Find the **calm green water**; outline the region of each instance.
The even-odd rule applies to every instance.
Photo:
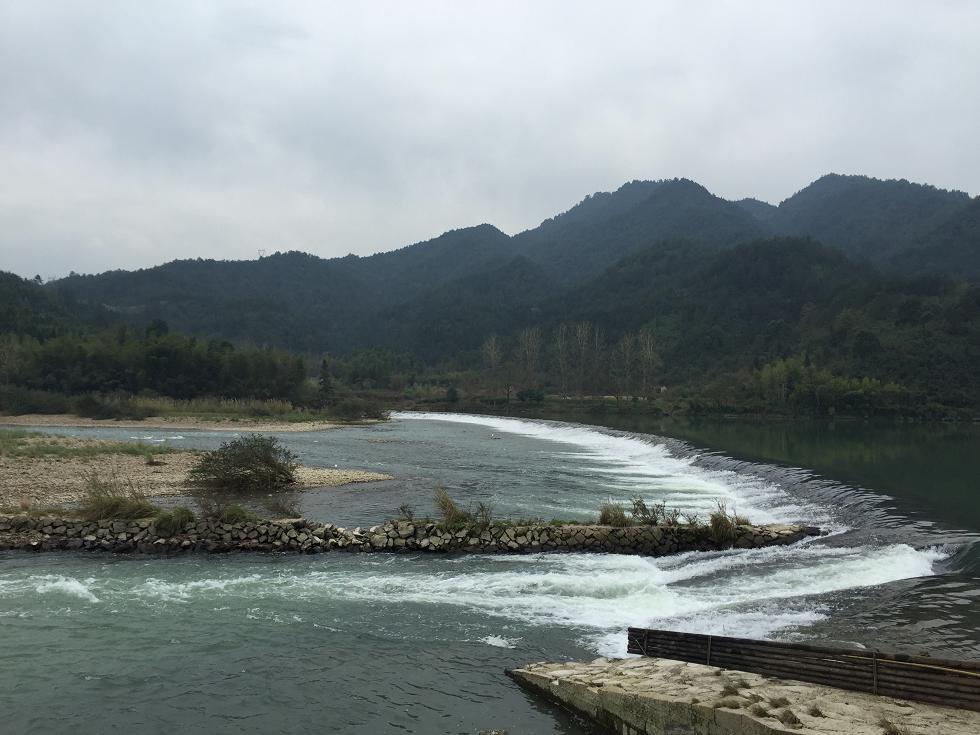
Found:
[[[854,421],[816,421],[630,417],[569,415],[566,420],[600,424],[630,431],[673,437],[687,441],[696,446],[742,459],[811,469],[837,481],[892,496],[902,511],[917,517],[941,520],[954,526],[980,532],[980,424],[903,424]]]
[[[830,529],[833,535],[788,547],[680,555],[663,559],[585,554],[468,557],[352,554],[149,557],[133,555],[0,553],[0,710],[5,733],[109,732],[270,733],[311,729],[336,733],[472,733],[495,727],[517,733],[580,735],[590,730],[522,692],[504,676],[504,669],[539,660],[585,659],[625,653],[625,627],[635,625],[754,637],[816,640],[967,658],[980,657],[980,583],[976,523],[959,507],[967,497],[959,481],[975,464],[975,436],[921,436],[931,449],[918,449],[914,437],[868,432],[852,440],[818,427],[734,428],[733,424],[621,424],[612,430],[565,422],[432,414],[396,416],[386,425],[280,436],[307,464],[380,470],[396,480],[306,493],[302,509],[310,517],[363,526],[393,515],[404,501],[429,514],[437,483],[464,503],[488,502],[500,516],[593,518],[600,502],[633,496],[704,514],[720,499],[758,521],[800,521]],[[215,447],[233,433],[66,429],[56,433],[140,440],[180,447]],[[922,481],[911,470],[886,468],[919,457]],[[778,432],[798,432],[801,438],[779,438]]]

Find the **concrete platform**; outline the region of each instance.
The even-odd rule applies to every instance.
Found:
[[[522,686],[561,704],[596,723],[604,732],[632,735],[768,735],[772,733],[806,735],[980,735],[980,713],[879,696],[671,660],[644,657],[624,659],[598,659],[589,663],[535,663],[507,673]]]

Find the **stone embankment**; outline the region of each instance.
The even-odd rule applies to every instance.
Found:
[[[625,735],[789,735],[976,735],[980,730],[980,713],[897,699],[684,662],[645,657],[629,659],[599,659],[590,663],[535,663],[507,673],[522,686],[590,719],[600,731]]]
[[[791,544],[809,536],[821,534],[819,529],[795,525],[737,526],[732,541],[718,544],[706,527],[668,526],[641,526],[622,528],[593,525],[514,525],[502,523],[447,529],[431,522],[395,521],[368,528],[346,528],[299,519],[268,521],[252,521],[230,524],[201,519],[188,523],[180,534],[169,536],[158,535],[153,519],[87,521],[67,518],[0,515],[0,549],[51,550],[100,550],[122,552],[245,551],[317,553],[336,550],[370,552],[451,552],[487,553],[572,552],[604,552],[658,556],[687,551],[758,547]]]

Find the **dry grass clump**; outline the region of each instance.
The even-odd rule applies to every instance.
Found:
[[[778,714],[777,719],[783,724],[789,726],[799,726],[802,724],[798,717],[789,709],[784,709]]]
[[[761,717],[769,717],[771,716],[767,708],[760,703],[753,703],[747,710],[752,714]]]
[[[734,680],[727,680],[722,690],[722,696],[738,695],[741,694],[741,690],[751,689],[751,685],[743,678],[739,678]]]
[[[717,709],[721,708],[728,709],[740,709],[743,705],[743,701],[736,697],[725,697],[725,698],[718,700],[713,704],[713,708]]]
[[[911,732],[907,728],[897,725],[883,716],[879,719],[878,724],[882,729],[882,735],[911,735]]]
[[[445,488],[440,486],[436,490],[434,496],[434,502],[437,510],[442,517],[444,525],[451,527],[473,523],[474,519],[473,514],[468,511],[461,508],[449,495]]]
[[[728,513],[726,502],[718,501],[716,510],[709,517],[709,526],[712,537],[717,544],[721,545],[734,543],[736,528],[741,525],[750,525],[749,519],[734,512]]]
[[[769,701],[770,706],[774,708],[787,707],[790,705],[790,701],[785,697],[771,697]]]
[[[170,511],[164,511],[159,513],[154,520],[153,525],[154,532],[159,536],[166,538],[171,538],[183,532],[187,525],[193,523],[196,519],[195,514],[189,509],[183,506],[179,506]]]
[[[216,517],[221,523],[230,524],[235,524],[258,521],[259,517],[254,513],[243,506],[238,504],[232,504],[221,509],[220,514]]]
[[[157,514],[159,508],[148,501],[146,491],[130,479],[122,480],[114,475],[108,479],[101,478],[96,474],[92,474],[87,481],[86,494],[79,507],[79,515],[86,520],[121,519],[133,519],[148,518]]]
[[[820,718],[827,716],[820,709],[817,705],[811,705],[807,711],[807,714],[812,717],[822,717]]]
[[[600,525],[619,527],[625,527],[633,525],[631,519],[627,516],[623,507],[618,504],[610,502],[606,502],[601,505],[599,509],[599,517],[598,521]]]

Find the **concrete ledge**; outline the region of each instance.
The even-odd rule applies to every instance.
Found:
[[[810,735],[973,735],[980,732],[980,713],[931,705],[682,662],[644,657],[625,659],[598,659],[590,663],[536,663],[507,673],[522,686],[588,718],[605,732],[621,735],[745,735],[795,734]]]

